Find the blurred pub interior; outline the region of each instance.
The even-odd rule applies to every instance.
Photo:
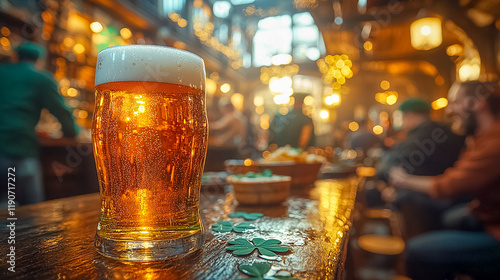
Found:
[[[397,108],[401,101],[411,97],[420,97],[432,103],[432,119],[445,121],[446,94],[453,81],[488,80],[497,78],[499,63],[500,0],[288,0],[1,0],[0,5],[0,59],[5,62],[12,58],[15,46],[25,40],[35,41],[46,48],[47,54],[43,68],[53,73],[67,105],[72,111],[80,130],[77,142],[65,142],[61,137],[60,124],[47,112],[43,112],[36,130],[42,139],[42,158],[47,199],[98,191],[90,140],[90,132],[94,100],[94,75],[97,53],[106,47],[128,44],[155,44],[188,50],[201,56],[205,61],[207,73],[207,107],[210,122],[222,117],[218,105],[221,100],[230,101],[239,112],[247,111],[252,128],[256,136],[251,146],[259,157],[268,150],[268,131],[274,114],[287,114],[294,102],[294,92],[308,93],[303,110],[314,122],[317,153],[327,154],[342,146],[345,133],[359,129],[357,120],[368,119],[370,127],[389,147],[394,141],[394,128],[400,126],[400,113]],[[205,171],[224,171],[223,159],[248,157],[234,148],[210,146]]]

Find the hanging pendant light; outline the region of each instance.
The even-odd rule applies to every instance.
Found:
[[[412,23],[410,27],[411,37],[411,44],[414,49],[419,50],[429,50],[438,47],[442,42],[442,23],[440,18],[436,17],[425,17],[416,20]]]

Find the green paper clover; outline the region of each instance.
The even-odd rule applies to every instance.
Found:
[[[261,262],[257,262],[251,265],[241,265],[238,267],[240,271],[250,276],[253,276],[258,278],[250,278],[253,279],[263,279],[264,275],[270,270],[271,266],[270,264]]]
[[[255,220],[263,216],[265,216],[261,213],[252,213],[240,212],[237,212],[229,214],[229,217],[242,217],[246,220]]]
[[[220,221],[216,223],[218,224],[214,224],[211,226],[213,231],[218,232],[230,232],[233,228],[233,223],[230,221]]]
[[[256,228],[249,223],[251,222],[243,222],[239,224],[233,226],[233,223],[230,221],[220,221],[216,223],[218,224],[214,224],[211,226],[213,231],[218,232],[228,232],[233,231],[239,233],[241,233],[247,229],[252,229]]]
[[[240,233],[246,230],[247,229],[254,229],[256,228],[249,223],[251,222],[243,222],[237,225],[236,225],[232,228],[234,232]]]
[[[227,242],[233,246],[228,246],[226,249],[230,251],[233,251],[233,255],[239,256],[248,255],[252,253],[256,248],[260,254],[268,256],[276,256],[275,252],[285,252],[289,250],[289,248],[285,246],[281,246],[281,241],[274,239],[265,240],[260,238],[256,238],[252,239],[253,244],[247,240],[242,238],[237,238],[239,239]]]
[[[256,262],[251,265],[241,265],[238,267],[241,272],[253,277],[244,279],[265,280],[300,280],[296,278],[292,278],[290,273],[285,271],[281,271],[277,273],[272,276],[266,276],[264,275],[270,271],[271,265],[267,263]],[[244,280],[242,279],[235,279],[238,280]]]

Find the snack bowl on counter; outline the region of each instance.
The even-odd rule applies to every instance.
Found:
[[[295,149],[286,147],[284,148],[280,148],[269,155],[266,159],[256,160],[254,161],[249,159],[243,160],[229,160],[225,161],[226,171],[233,174],[245,174],[248,172],[262,172],[268,168],[273,174],[288,176],[291,176],[291,183],[292,187],[301,187],[313,185],[318,177],[319,171],[325,159],[322,157]]]
[[[285,201],[290,196],[291,176],[276,175],[267,169],[261,173],[249,172],[244,175],[240,174],[236,175],[231,175],[226,178],[228,183],[232,184],[235,197],[240,204],[247,205],[279,204]]]

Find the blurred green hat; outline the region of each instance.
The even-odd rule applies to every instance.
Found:
[[[30,60],[35,61],[42,57],[44,57],[46,53],[45,48],[38,44],[33,42],[23,42],[16,47],[15,51],[18,55],[20,60]]]
[[[431,107],[429,103],[422,99],[418,98],[410,98],[412,99],[408,99],[401,103],[398,109],[402,112],[411,112],[423,114],[427,114],[431,112]]]

